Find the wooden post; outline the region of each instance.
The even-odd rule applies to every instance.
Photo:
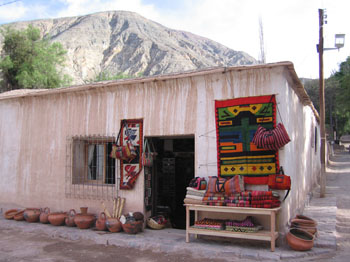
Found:
[[[320,126],[321,148],[320,154],[321,166],[320,189],[320,197],[324,197],[326,189],[326,182],[325,161],[325,147],[326,143],[325,124],[325,100],[324,83],[323,60],[323,53],[324,49],[323,42],[323,36],[324,14],[324,10],[319,8],[319,42],[318,46],[319,60],[319,89],[320,111]]]

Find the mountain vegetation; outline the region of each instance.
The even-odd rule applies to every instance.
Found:
[[[30,25],[40,30],[40,35],[52,43],[60,43],[67,52],[67,59],[62,72],[72,77],[72,84],[83,84],[95,79],[121,75],[125,75],[134,77],[141,75],[146,76],[180,72],[218,66],[229,66],[255,64],[256,60],[244,52],[232,50],[212,40],[187,32],[175,30],[168,28],[132,12],[122,11],[108,11],[83,16],[38,20],[23,22],[18,22],[10,24],[14,29],[25,29]]]
[[[1,32],[4,38],[2,53],[0,60],[0,67],[3,77],[1,84],[0,90],[7,91],[16,89],[55,88],[69,83],[69,77],[60,73],[59,66],[63,66],[66,52],[60,43],[50,43],[48,39],[40,37],[40,30],[30,25],[25,30],[16,30],[10,27],[2,28]]]

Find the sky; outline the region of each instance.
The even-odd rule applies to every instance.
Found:
[[[339,66],[350,54],[350,18],[349,14],[350,0],[18,0],[0,0],[0,24],[6,24],[11,22],[84,15],[101,11],[120,10],[132,11],[172,29],[187,31],[211,39],[237,51],[244,51],[256,59],[260,58],[260,48],[259,19],[261,19],[264,38],[265,55],[267,63],[286,61],[292,62],[299,77],[312,78],[319,78],[319,60],[316,45],[319,40],[319,22],[318,9],[326,9],[327,22],[324,26],[324,48],[334,48],[334,34],[345,34],[345,46],[339,50],[324,51],[324,75],[327,79],[331,74],[339,70]]]

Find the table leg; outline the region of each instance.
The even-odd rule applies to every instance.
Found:
[[[271,213],[271,224],[270,222],[271,230],[271,250],[272,252],[275,251],[275,234],[276,218],[276,214],[273,210]]]
[[[195,221],[199,220],[198,219],[198,212],[199,211],[195,210]],[[198,235],[196,234],[195,233],[195,238],[198,239]]]
[[[188,244],[189,240],[189,233],[190,215],[189,206],[186,206],[186,241]]]

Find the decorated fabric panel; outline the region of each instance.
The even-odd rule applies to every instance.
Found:
[[[223,177],[230,177],[234,175],[243,175],[245,183],[252,184],[267,184],[268,174],[275,174],[278,169],[278,152],[273,150],[267,150],[259,148],[252,142],[255,133],[259,125],[269,129],[276,127],[276,104],[275,96],[263,96],[239,98],[221,101],[215,101],[216,119],[218,170],[218,176]]]
[[[142,169],[142,161],[141,161],[143,137],[143,119],[134,119],[130,120],[125,120],[128,128],[127,128],[121,124],[122,128],[120,136],[120,141],[121,145],[126,145],[128,139],[136,147],[137,156],[130,162],[122,160],[120,162],[120,189],[131,189],[134,187],[136,180],[140,173]]]

